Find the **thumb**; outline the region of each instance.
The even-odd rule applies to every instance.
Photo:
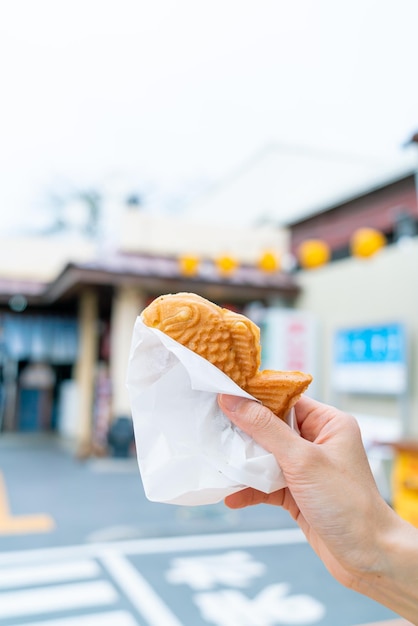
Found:
[[[286,423],[271,412],[268,408],[253,400],[235,396],[220,394],[218,397],[218,402],[221,409],[228,418],[237,426],[249,435],[266,450],[274,454],[279,461],[281,462],[287,458],[296,445],[300,444],[301,439],[297,433],[289,427]]]

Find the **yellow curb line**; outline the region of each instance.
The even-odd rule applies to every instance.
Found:
[[[13,516],[10,511],[5,482],[0,472],[0,535],[48,532],[52,531],[55,527],[55,523],[52,517],[46,514],[25,515]]]

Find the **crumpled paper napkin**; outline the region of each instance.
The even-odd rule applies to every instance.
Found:
[[[180,505],[201,505],[219,502],[226,496],[250,486],[269,494],[285,486],[284,477],[274,457],[228,419],[218,407],[217,394],[222,393],[253,398],[215,366],[157,329],[147,327],[139,316],[134,326],[127,375],[127,384],[132,413],[139,468],[146,496],[149,500]]]

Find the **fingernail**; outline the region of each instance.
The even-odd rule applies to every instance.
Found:
[[[222,407],[228,411],[232,412],[236,411],[243,402],[245,402],[245,399],[241,397],[229,395],[221,395],[221,403]]]

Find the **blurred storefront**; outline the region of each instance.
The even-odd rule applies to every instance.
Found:
[[[187,264],[180,252],[184,245],[179,235],[170,255],[133,250],[132,219],[129,215],[131,244],[126,249],[101,252],[89,260],[67,261],[59,272],[40,281],[3,277],[0,281],[0,331],[2,336],[0,371],[0,432],[53,431],[74,443],[78,455],[107,454],[109,428],[115,420],[131,417],[125,379],[133,327],[136,318],[149,301],[164,292],[193,291],[218,303],[241,311],[254,302],[263,307],[278,303],[287,307],[292,305],[299,292],[296,280],[290,273],[260,266],[248,259],[249,247],[247,243],[252,234],[254,254],[260,255],[268,249],[270,256],[275,233],[271,232],[258,239],[258,248],[254,244],[257,238],[253,233],[246,232],[241,257],[238,250],[216,256],[212,236],[209,241],[211,255],[202,252],[196,263],[196,249],[189,253]],[[169,237],[159,223],[158,228],[162,239]],[[140,248],[147,247],[143,232]],[[282,245],[282,238],[278,237],[277,249]],[[154,247],[158,249],[162,244],[160,239]],[[204,236],[198,244],[202,250]],[[168,228],[173,236],[173,223]]]
[[[71,368],[77,358],[77,321],[75,317],[53,316],[42,313],[22,316],[16,313],[2,313],[0,317],[0,325],[3,337],[2,348],[2,373],[3,383],[2,422],[3,430],[33,431],[54,429],[56,425],[58,396],[60,383],[71,374]]]
[[[0,412],[1,430],[52,429],[76,442],[81,454],[101,454],[106,447],[109,423],[130,415],[125,379],[133,325],[138,314],[151,299],[165,292],[192,291],[220,304],[256,315],[270,344],[263,349],[266,366],[286,368],[304,358],[302,366],[315,371],[314,396],[332,402],[361,417],[376,418],[376,430],[410,436],[418,434],[418,386],[415,382],[418,333],[418,291],[415,287],[418,267],[417,208],[414,173],[409,172],[365,191],[284,227],[210,227],[179,220],[155,218],[132,209],[127,210],[119,229],[120,245],[82,247],[82,258],[68,258],[59,265],[56,259],[47,273],[15,276],[9,267],[0,277],[1,382]],[[337,345],[340,334],[396,326],[404,331],[407,345],[395,365],[403,370],[402,387],[374,386],[369,375],[371,365],[375,376],[383,356],[366,354],[354,364],[368,367],[364,389],[347,389],[336,380],[335,372],[347,366],[338,356]],[[355,255],[351,240],[360,227],[382,234],[382,248],[369,256]],[[306,240],[315,240],[315,268],[305,268],[300,261],[299,248]],[[273,327],[278,322],[285,328],[286,350],[283,344],[283,333]],[[48,249],[44,265],[59,252]],[[276,313],[270,318],[264,311],[275,307]]]

